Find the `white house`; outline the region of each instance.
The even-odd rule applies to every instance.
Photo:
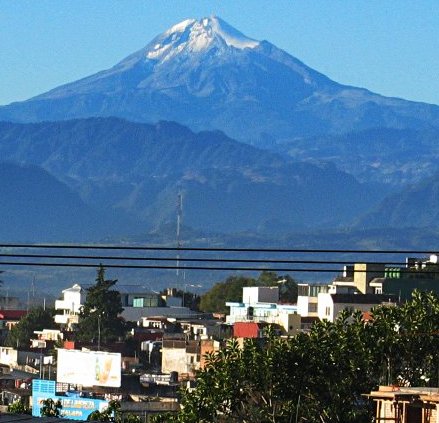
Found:
[[[55,301],[55,308],[58,312],[54,317],[56,323],[66,326],[69,329],[71,329],[73,324],[77,324],[79,320],[79,314],[83,305],[85,301],[86,295],[85,289],[83,289],[79,284],[75,284],[70,288],[68,288],[62,291],[63,299]]]
[[[279,287],[243,287],[243,302],[227,302],[226,306],[230,307],[230,313],[226,317],[226,323],[233,324],[237,322],[261,322],[277,324],[283,327],[286,333],[291,334],[295,333],[300,327],[300,317],[297,313],[297,305],[293,304],[279,304]]]
[[[358,310],[362,312],[369,311],[374,307],[383,304],[395,305],[397,300],[394,295],[364,294],[336,293],[320,293],[318,296],[318,317],[322,320],[328,320],[332,322],[336,319],[341,312],[346,309],[351,310]]]
[[[322,285],[314,284],[298,283],[297,313],[302,317],[318,317],[318,294],[322,292],[328,292],[329,288],[328,284]]]

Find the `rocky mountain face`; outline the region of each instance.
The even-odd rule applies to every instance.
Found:
[[[299,60],[266,41],[251,40],[220,19],[216,17],[199,20],[188,20],[176,25],[154,39],[143,49],[129,56],[110,69],[60,87],[26,101],[0,107],[0,119],[19,122],[30,122],[102,116],[115,116],[134,121],[155,123],[160,120],[177,121],[195,130],[221,130],[238,140],[266,147],[276,142],[324,134],[334,134],[380,127],[425,129],[439,126],[439,106],[383,97],[363,89],[339,84],[307,66]]]
[[[184,193],[184,223],[196,230],[227,233],[246,231],[270,234],[301,230],[331,228],[359,222],[360,227],[388,226],[407,216],[416,216],[421,224],[435,224],[439,203],[430,183],[419,198],[430,198],[427,202],[406,200],[407,186],[437,174],[438,168],[439,106],[380,96],[365,89],[347,86],[335,82],[268,42],[250,39],[217,17],[181,22],[155,38],[144,48],[130,55],[111,68],[27,100],[0,107],[0,160],[41,167],[78,195],[75,207],[84,211],[83,223],[98,210],[103,213],[98,222],[107,222],[117,216],[119,223],[110,226],[132,231],[134,227],[149,230],[165,227],[175,220],[177,194]],[[399,212],[389,215],[388,206],[400,203]],[[5,187],[13,177],[12,173],[2,177]],[[378,206],[386,193],[394,194]],[[98,234],[106,229],[96,224]],[[375,214],[367,214],[375,206]]]
[[[421,130],[409,129],[381,128],[375,128],[337,135],[327,135],[307,138],[278,144],[272,149],[283,155],[289,156],[297,160],[311,163],[332,162],[340,169],[354,176],[361,182],[384,184],[396,192],[401,190],[405,186],[418,182],[435,174],[438,170],[439,148],[439,129],[433,128]]]

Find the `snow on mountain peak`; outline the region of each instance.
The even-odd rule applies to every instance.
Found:
[[[183,51],[194,52],[199,52],[207,50],[211,47],[225,45],[239,49],[249,48],[253,48],[259,45],[258,41],[249,38],[219,18],[213,17],[200,19],[199,21],[192,19],[187,19],[173,26],[154,40],[153,46],[146,51],[146,59],[165,61]]]

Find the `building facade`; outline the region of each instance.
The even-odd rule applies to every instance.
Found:
[[[243,302],[227,302],[226,306],[230,307],[230,311],[226,318],[226,323],[233,324],[240,322],[269,323],[281,326],[286,334],[291,335],[297,333],[300,329],[300,317],[297,312],[297,304],[279,304],[279,288],[277,287],[243,287]]]

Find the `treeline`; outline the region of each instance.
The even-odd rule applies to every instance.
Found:
[[[302,333],[292,338],[279,338],[269,332],[265,344],[248,339],[241,349],[235,340],[230,341],[222,351],[209,355],[207,367],[198,373],[196,388],[192,391],[183,390],[181,400],[182,408],[178,415],[155,416],[155,422],[182,422],[186,423],[229,422],[280,422],[360,423],[372,421],[371,403],[363,396],[379,385],[428,386],[439,386],[439,297],[433,293],[415,292],[411,300],[402,306],[381,306],[374,309],[370,320],[365,321],[361,313],[345,311],[334,323],[324,321],[314,324],[309,334]]]
[[[279,276],[274,272],[268,271],[264,271],[256,278],[241,276],[230,276],[223,282],[216,283],[208,292],[201,296],[199,307],[201,311],[208,312],[213,312],[228,313],[229,309],[225,305],[226,302],[238,302],[242,301],[242,288],[252,286],[279,286],[280,301],[287,303],[295,303],[297,300],[297,283],[290,275]]]

